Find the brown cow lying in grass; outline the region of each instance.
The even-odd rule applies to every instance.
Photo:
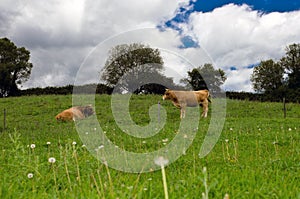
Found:
[[[182,91],[166,89],[166,90],[163,96],[163,100],[171,100],[172,102],[176,107],[180,108],[181,114],[180,113],[180,118],[184,118],[185,116],[185,108],[188,107],[194,107],[200,105],[203,107],[203,112],[201,116],[203,117],[207,117],[208,108],[209,96],[209,92],[208,90],[190,91]]]
[[[83,119],[94,114],[96,114],[95,113],[92,106],[90,105],[86,106],[78,106],[72,107],[60,113],[55,117],[57,121],[73,121]]]

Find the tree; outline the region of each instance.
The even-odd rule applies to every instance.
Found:
[[[1,38],[0,41],[0,97],[14,96],[18,95],[19,91],[18,86],[27,81],[30,75],[32,67],[32,63],[29,62],[30,56],[30,52],[23,47],[18,48],[13,42],[6,38]]]
[[[260,92],[271,93],[275,91],[283,88],[284,84],[284,79],[283,77],[284,73],[284,69],[280,63],[274,62],[272,59],[264,61],[261,61],[259,65],[254,68],[253,73],[250,79],[253,85],[253,87],[256,92]]]
[[[119,91],[117,92],[136,92],[144,90],[144,92],[146,87],[150,93],[149,88],[154,88],[157,90],[162,90],[157,88],[157,86],[149,86],[141,88],[136,88],[137,85],[143,86],[143,82],[163,83],[166,82],[171,82],[162,74],[163,68],[163,60],[158,49],[153,49],[146,45],[137,43],[132,44],[126,44],[118,45],[114,47],[109,51],[109,55],[107,59],[104,67],[102,71],[101,79],[105,81],[108,86],[113,87]]]
[[[222,69],[214,69],[213,65],[208,63],[207,63],[202,66],[195,68],[190,71],[188,71],[188,77],[183,79],[181,79],[181,83],[184,83],[188,88],[189,84],[191,86],[193,90],[201,90],[205,89],[210,90],[211,93],[217,93],[221,91],[221,90],[220,86],[227,80],[225,73]]]
[[[300,44],[291,44],[293,45],[289,45],[286,49],[286,56],[285,56],[280,60],[282,67],[284,67],[286,69],[288,76],[288,88],[291,89],[299,89],[300,87]]]

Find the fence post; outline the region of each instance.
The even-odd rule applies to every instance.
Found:
[[[284,97],[283,100],[283,108],[284,114],[284,118],[286,118],[286,101]]]

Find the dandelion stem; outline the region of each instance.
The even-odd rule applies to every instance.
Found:
[[[113,196],[113,185],[111,177],[108,166],[107,162],[104,163],[104,164],[106,168],[109,181],[110,187],[110,192]]]
[[[74,151],[73,155],[76,163],[77,173],[77,179],[80,187],[81,185],[80,172],[78,160],[77,155],[76,149],[74,149]]]
[[[205,166],[203,169],[203,177],[204,175],[203,180],[203,184],[205,188],[205,193],[202,193],[202,198],[204,199],[208,199],[209,188],[207,182],[208,176],[207,172],[207,168]]]
[[[64,155],[64,156],[65,170],[67,175],[68,183],[69,181],[70,190],[72,190],[71,183],[71,182],[68,169],[67,164],[66,155]]]
[[[167,183],[165,171],[164,165],[162,163],[161,167],[162,175],[163,182],[164,190],[165,199],[166,199],[170,198],[168,196],[168,192]]]
[[[58,195],[59,194],[57,184],[55,171],[54,164],[52,164],[51,167],[52,167],[54,180],[56,193],[58,197]]]
[[[98,195],[98,198],[101,198],[101,192],[100,192],[98,184],[93,174],[92,173],[91,177],[93,180],[95,184]]]

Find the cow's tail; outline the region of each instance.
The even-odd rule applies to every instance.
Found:
[[[212,103],[211,98],[210,100],[211,97],[209,91],[207,89],[207,98],[208,102]]]

